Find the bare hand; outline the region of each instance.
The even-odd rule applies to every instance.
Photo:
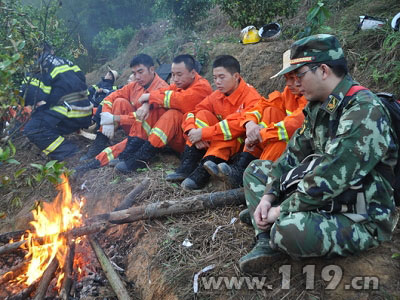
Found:
[[[191,129],[188,134],[189,139],[192,144],[194,144],[202,140],[202,129],[200,128],[196,128],[198,129]]]
[[[149,115],[150,107],[151,106],[147,103],[145,103],[136,111],[136,115],[138,119],[142,121],[147,119]]]
[[[259,125],[258,125],[253,121],[250,121],[245,124],[246,129],[246,139],[248,139],[249,143],[249,144],[253,144],[253,145],[257,143],[262,142],[262,138],[260,134],[260,130],[263,128]]]
[[[261,230],[267,230],[273,222],[269,222],[273,219],[276,213],[275,211],[273,215],[271,211],[271,216],[272,217],[268,218],[269,216],[270,210],[272,206],[272,202],[275,200],[275,196],[271,194],[267,194],[262,197],[254,213],[254,218],[257,225]]]
[[[146,93],[142,95],[138,100],[139,103],[142,104],[146,102],[150,102],[149,101],[150,94],[148,93]]]
[[[247,137],[245,140],[245,148],[250,152],[252,152],[254,149],[257,143],[251,143]]]
[[[196,143],[195,144],[196,148],[200,150],[201,149],[205,149],[209,148],[209,142],[204,141],[200,141]]]

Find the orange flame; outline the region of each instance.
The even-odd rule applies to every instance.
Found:
[[[84,203],[72,198],[71,189],[66,177],[62,176],[62,183],[59,188],[59,193],[52,203],[43,202],[43,208],[38,207],[36,211],[33,211],[34,219],[31,223],[35,229],[33,233],[29,231],[27,244],[28,254],[24,257],[30,261],[27,272],[18,278],[18,282],[29,285],[39,278],[40,278],[51,262],[54,258],[58,258],[59,266],[63,266],[66,258],[67,251],[67,239],[62,233],[82,225],[82,215],[80,210]],[[60,286],[64,274],[60,272],[57,286]]]

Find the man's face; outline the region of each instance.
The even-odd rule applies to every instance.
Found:
[[[214,82],[218,90],[223,93],[227,95],[229,95],[235,91],[239,84],[239,80],[240,76],[237,72],[233,74],[232,74],[227,70],[223,67],[217,67],[213,69],[213,74]]]
[[[138,64],[140,65],[133,66],[132,69],[132,73],[134,76],[134,80],[140,84],[141,86],[145,86],[151,83],[154,78],[155,71],[153,66],[149,68],[142,64]]]
[[[296,86],[296,76],[294,71],[284,74],[285,79],[286,81],[286,85],[290,91],[293,95],[298,95],[302,94],[299,91],[299,87]]]
[[[309,101],[321,101],[325,99],[321,92],[322,90],[322,80],[320,72],[318,72],[318,67],[314,67],[310,69],[310,66],[305,65],[294,71],[296,77],[295,82],[300,94],[304,95],[305,98]]]
[[[180,63],[172,63],[171,70],[172,77],[172,81],[178,88],[185,89],[189,87],[194,80],[195,78],[195,70],[189,71],[186,67],[183,61]]]

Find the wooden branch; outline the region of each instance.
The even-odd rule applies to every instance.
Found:
[[[22,241],[20,241],[4,245],[0,247],[0,255],[15,251],[17,249],[28,241],[24,240]]]
[[[76,245],[74,240],[72,240],[68,243],[69,245],[67,252],[66,259],[63,269],[64,275],[64,277],[63,282],[61,288],[60,295],[61,299],[66,300],[70,299],[69,298],[70,292],[74,278],[73,277],[73,266],[75,254],[75,245]]]
[[[40,300],[44,299],[48,288],[51,281],[59,265],[59,263],[56,257],[55,256],[43,274],[40,280],[39,285],[36,291],[35,295],[33,299],[36,300]]]
[[[18,230],[20,231],[9,232],[1,234],[0,235],[0,243],[10,243],[8,242],[12,239],[20,239],[21,236],[25,234],[26,231],[24,230]]]
[[[148,188],[150,185],[150,178],[145,178],[142,182],[133,189],[124,199],[119,206],[114,209],[114,211],[118,211],[130,208],[131,206],[137,202],[138,198],[142,195],[144,191],[149,191]]]
[[[119,276],[113,268],[111,263],[102,249],[96,240],[88,235],[88,239],[90,244],[93,249],[108,280],[112,288],[116,295],[119,300],[127,300],[131,299],[126,289]]]
[[[37,280],[25,289],[19,293],[15,295],[7,297],[5,300],[23,300],[28,299],[29,295],[34,291],[39,283],[39,279]]]
[[[92,219],[99,221],[99,220],[108,221],[114,224],[120,224],[132,222],[140,220],[156,218],[168,215],[173,215],[186,213],[190,213],[207,209],[244,204],[245,202],[244,193],[243,189],[234,189],[229,191],[216,192],[192,196],[190,197],[178,200],[171,200],[154,203],[142,206],[134,207],[125,210],[117,211],[106,214],[96,216]]]
[[[0,275],[0,285],[14,279],[15,278],[26,271],[30,262],[30,260],[26,260],[28,261],[23,261],[16,266],[13,267],[9,270],[8,271],[1,274]]]
[[[61,236],[73,237],[77,237],[94,233],[98,232],[110,226],[104,223],[96,223],[86,226],[84,226],[73,229],[67,232],[62,233]],[[23,245],[28,241],[26,240],[22,240],[24,241],[20,241],[8,244],[5,245],[0,247],[0,255],[14,251]],[[39,243],[43,243],[44,239],[45,238],[41,237],[34,240],[38,242]]]

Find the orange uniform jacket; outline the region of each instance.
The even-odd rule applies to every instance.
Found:
[[[168,86],[168,84],[155,73],[155,76],[149,87],[146,89],[138,83],[134,81],[115,91],[106,97],[103,101],[103,112],[112,112],[112,106],[115,99],[119,98],[123,98],[128,100],[132,105],[134,112],[142,105],[137,101],[144,93],[148,93],[155,90]],[[120,125],[132,125],[136,120],[133,113],[128,114],[130,115],[121,115]]]
[[[244,126],[247,121],[252,121],[264,127],[260,132],[263,142],[288,141],[295,131],[297,129],[301,126],[304,120],[303,108],[307,105],[307,101],[304,96],[294,95],[290,92],[289,88],[286,86],[283,92],[275,91],[270,94],[269,95],[268,99],[262,98],[257,104],[257,105],[245,113],[240,126]],[[264,124],[262,115],[266,107],[271,107],[271,106],[277,108],[286,114],[286,117],[281,121],[276,123]]]
[[[191,85],[185,89],[178,88],[175,84],[156,90],[150,92],[149,103],[152,104],[158,105],[165,108],[170,109],[170,108],[180,110],[183,114],[193,110],[196,105],[207,96],[212,93],[212,89],[208,81],[196,73],[195,78]]]
[[[198,128],[202,128],[202,140],[207,141],[225,141],[240,137],[245,133],[245,129],[240,124],[240,117],[243,112],[254,106],[261,97],[254,87],[248,84],[241,78],[238,87],[231,95],[227,96],[218,90],[214,92],[197,105],[194,111],[186,115],[186,119],[182,125],[184,132],[187,132],[191,129]],[[206,122],[196,117],[196,113],[202,110],[207,110],[213,113],[219,121],[217,124],[209,126]]]

